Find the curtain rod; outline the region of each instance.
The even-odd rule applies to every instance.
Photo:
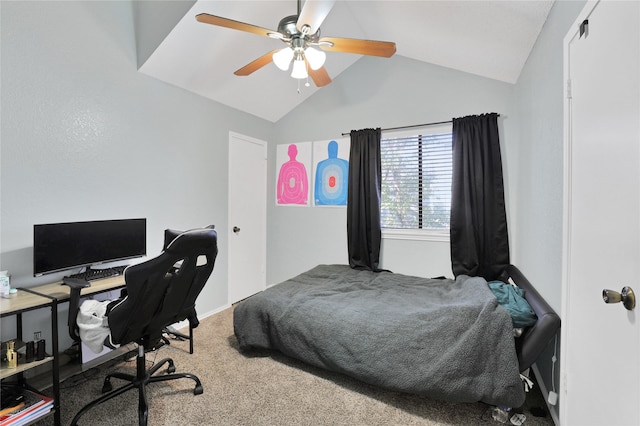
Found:
[[[430,123],[402,126],[389,128],[381,129],[382,132],[386,131],[397,130],[413,128],[420,127],[425,127],[429,126],[445,124],[451,123],[454,121],[452,120],[448,120],[446,121],[434,122]],[[346,133],[342,133],[342,136],[346,136],[350,135],[350,131]],[[500,116],[499,113],[498,116]]]
[[[437,125],[443,124],[452,123],[452,119],[447,121],[435,122],[422,124],[412,125],[402,126],[389,128],[381,129],[382,132],[386,131],[397,130],[413,128],[418,127],[423,127]],[[346,136],[350,135],[350,131],[346,133],[342,133],[342,136]]]

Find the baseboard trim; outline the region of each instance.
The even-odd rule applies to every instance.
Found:
[[[531,367],[536,377],[538,385],[540,388],[541,393],[543,397],[553,421],[556,426],[560,425],[558,412],[557,410],[557,406],[551,405],[548,402],[548,398],[549,392],[545,385],[541,375],[540,371],[535,363]]]
[[[198,315],[198,320],[202,320],[210,316],[214,315],[227,309],[232,306],[227,304],[217,308],[204,314],[202,314]],[[189,326],[188,320],[184,320],[177,323],[171,325],[176,329],[179,330],[186,328]]]
[[[231,307],[231,305],[229,304],[225,304],[227,305],[224,305],[206,313],[202,315],[198,315],[199,319],[203,319],[221,312]]]

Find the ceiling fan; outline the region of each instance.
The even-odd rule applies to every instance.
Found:
[[[340,52],[382,57],[391,57],[396,51],[396,44],[391,42],[320,36],[320,26],[332,8],[336,0],[307,0],[301,10],[301,0],[298,0],[298,14],[284,17],[279,23],[277,31],[271,30],[245,23],[205,13],[197,14],[196,19],[200,22],[247,32],[280,40],[285,43],[288,47],[271,51],[260,57],[234,72],[237,76],[247,76],[273,61],[280,69],[287,71],[293,62],[291,77],[298,79],[303,79],[310,76],[317,87],[322,87],[332,82],[324,66],[326,55],[323,51]]]

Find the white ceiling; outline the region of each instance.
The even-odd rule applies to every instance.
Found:
[[[545,21],[554,0],[466,1],[337,0],[321,27],[321,35],[326,36],[391,41],[396,43],[398,55],[510,83],[515,83]],[[270,29],[276,30],[280,19],[297,13],[297,0],[220,1],[198,0],[140,68],[141,72],[232,107],[273,122],[277,121],[318,90],[313,84],[298,91],[298,82],[272,63],[246,77],[235,76],[233,72],[268,52],[284,46],[281,41],[244,32],[196,22],[195,16],[200,13],[208,13]],[[328,51],[325,67],[333,80],[362,56]],[[382,62],[394,59],[376,58]]]

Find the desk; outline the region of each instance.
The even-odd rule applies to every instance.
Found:
[[[124,274],[116,276],[90,281],[90,287],[81,289],[81,296],[88,296],[109,291],[116,289],[123,288],[125,285]],[[29,290],[46,297],[53,297],[59,302],[69,302],[71,290],[69,286],[65,285],[61,282],[57,282],[55,283],[32,287]]]

